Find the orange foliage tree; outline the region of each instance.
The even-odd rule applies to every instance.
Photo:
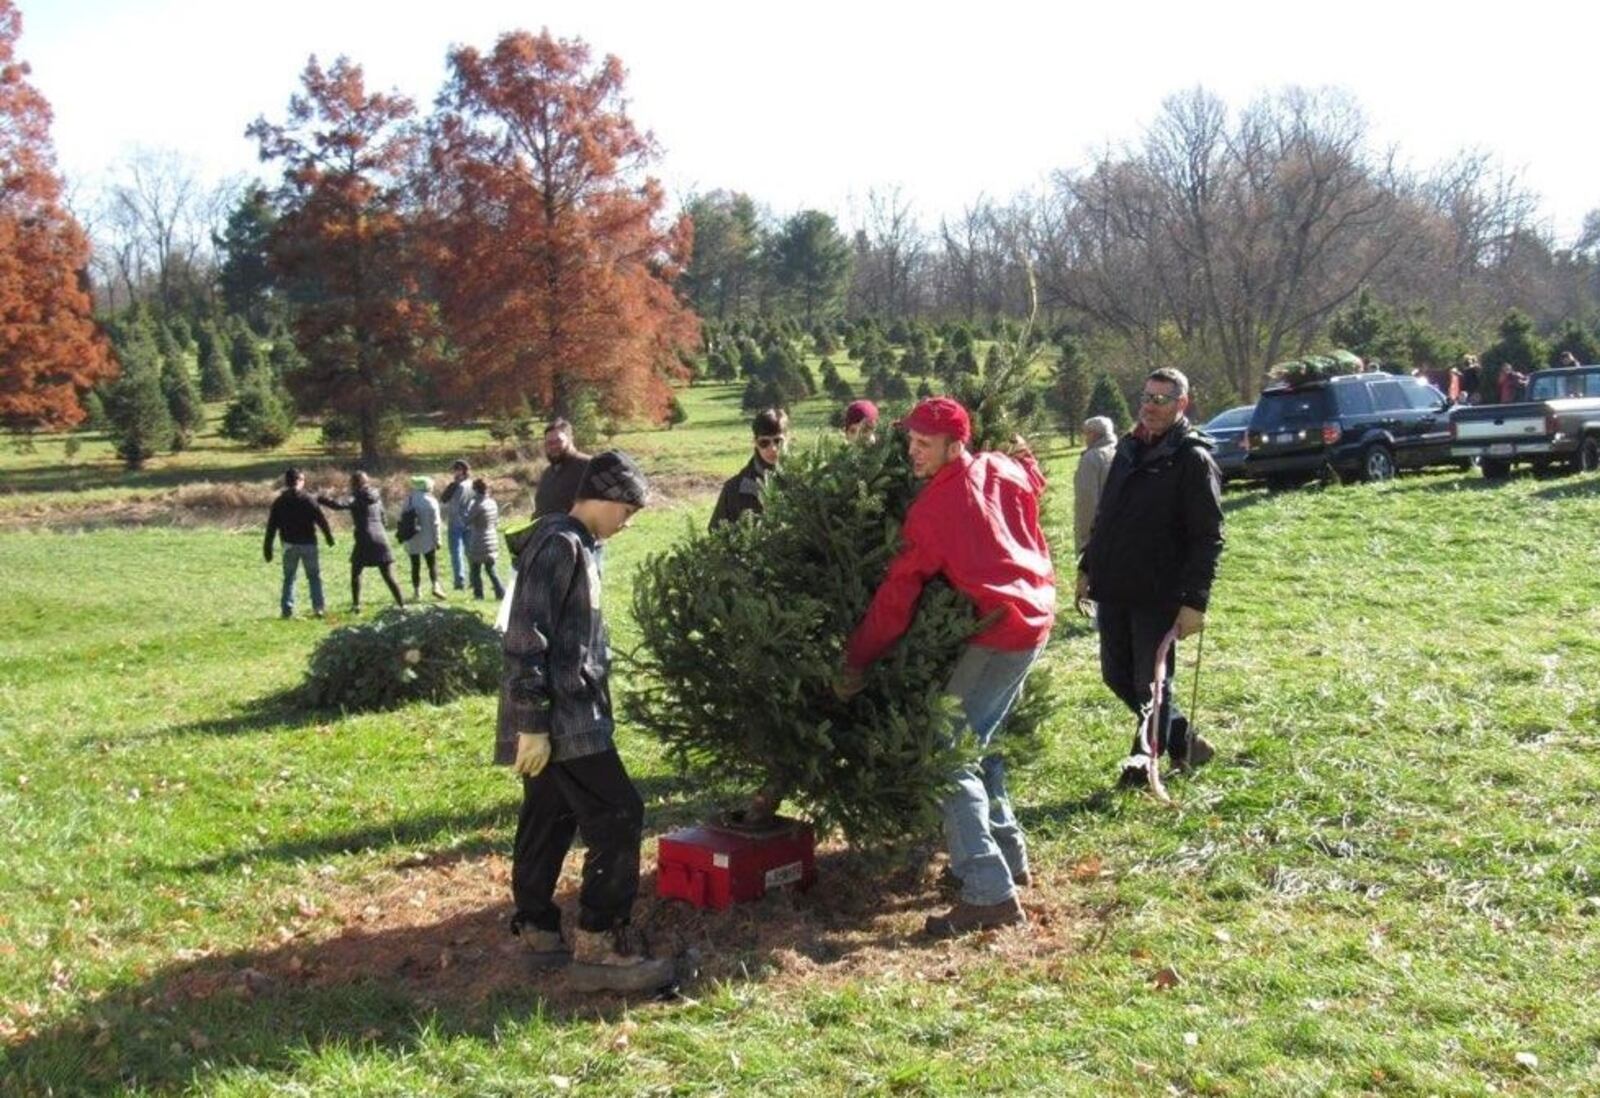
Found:
[[[676,353],[698,339],[698,323],[672,288],[691,243],[688,219],[663,224],[664,191],[642,171],[658,154],[651,136],[636,129],[623,108],[624,69],[614,56],[592,66],[588,47],[579,40],[556,40],[548,33],[506,33],[488,54],[462,47],[449,54],[450,75],[433,128],[429,224],[440,315],[451,337],[451,352],[435,362],[439,393],[462,414],[514,411],[525,403],[536,409],[567,411],[579,392],[590,389],[613,415],[664,418],[672,400],[668,379],[682,371]]]
[[[361,68],[342,56],[326,71],[313,56],[302,74],[303,93],[291,97],[286,124],[273,124],[259,118],[246,132],[259,142],[261,160],[282,162],[282,182],[275,195],[280,215],[269,242],[271,261],[295,307],[294,339],[306,363],[284,379],[302,408],[330,411],[349,418],[355,427],[363,464],[380,464],[393,441],[385,421],[416,398],[417,365],[434,329],[431,311],[421,293],[406,206],[407,172],[419,139],[411,120],[415,105],[402,95],[366,92]]]
[[[60,430],[73,427],[86,416],[79,398],[95,384],[116,374],[116,365],[95,325],[84,273],[90,254],[85,233],[62,204],[49,133],[51,113],[48,103],[26,79],[30,66],[16,59],[16,43],[21,31],[21,17],[11,0],[0,0],[0,424],[24,430]]]

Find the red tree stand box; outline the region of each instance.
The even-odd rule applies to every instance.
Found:
[[[660,897],[685,900],[700,908],[723,910],[733,903],[757,900],[773,889],[790,885],[806,891],[816,878],[814,833],[808,823],[779,816],[771,827],[755,834],[708,825],[677,830],[659,839],[657,892]]]

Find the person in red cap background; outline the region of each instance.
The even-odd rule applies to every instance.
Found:
[[[1022,439],[1015,439],[1011,454],[968,452],[971,428],[967,411],[954,400],[940,397],[921,401],[901,424],[909,433],[908,450],[916,477],[927,482],[906,514],[900,550],[848,643],[838,693],[846,698],[862,690],[866,668],[889,651],[910,625],[924,584],[940,575],[973,603],[980,626],[953,671],[945,691],[959,699],[980,750],[987,749],[1020,695],[1026,676],[1042,651],[1054,622],[1056,595],[1052,558],[1038,519],[1045,480]],[[1025,843],[1006,790],[1004,760],[988,753],[957,771],[942,810],[952,872],[961,882],[960,900],[948,913],[928,918],[925,929],[936,937],[952,937],[966,931],[1027,922],[1015,890],[1030,882]]]
[[[843,430],[847,439],[852,442],[871,443],[874,439],[879,416],[878,407],[870,400],[858,400],[849,404],[845,410],[843,420]]]

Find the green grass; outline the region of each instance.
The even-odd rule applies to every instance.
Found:
[[[1069,687],[1044,759],[1012,783],[1042,881],[1026,899],[1052,922],[1037,933],[932,946],[910,932],[934,899],[885,871],[884,897],[909,906],[893,920],[872,919],[874,861],[847,855],[828,862],[820,893],[795,905],[838,949],[802,964],[757,931],[770,906],[697,922],[718,974],[677,1004],[572,1003],[531,977],[481,999],[445,979],[376,973],[356,981],[280,980],[259,995],[195,986],[298,950],[325,961],[409,946],[400,931],[364,937],[338,914],[404,886],[462,890],[417,940],[500,957],[505,886],[473,876],[508,846],[517,795],[506,773],[489,768],[493,699],[343,719],[305,719],[260,703],[296,681],[325,623],[276,621],[276,569],[260,563],[256,533],[201,529],[0,532],[0,1022],[0,1091],[393,1094],[1586,1094],[1600,1077],[1600,767],[1595,744],[1600,671],[1600,479],[1518,480],[1500,488],[1450,473],[1372,487],[1228,496],[1228,545],[1206,642],[1199,718],[1221,750],[1216,764],[1173,787],[1177,808],[1107,791],[1131,725],[1098,682],[1093,635],[1065,618],[1049,651]],[[656,471],[726,473],[745,457],[735,389],[695,390],[686,426],[622,438]],[[629,576],[642,558],[706,516],[704,498],[647,513],[607,554],[607,598],[620,650],[637,641],[626,611]],[[640,735],[626,733],[622,748],[647,797],[651,834],[709,808]],[[1071,454],[1051,449],[1053,528],[1069,522]],[[416,433],[417,452],[442,459],[458,440]],[[324,566],[334,607],[346,575],[338,552]],[[1179,689],[1188,702],[1194,644],[1185,649]],[[821,401],[804,411],[802,433],[821,423]],[[1161,990],[1154,976],[1170,966],[1181,981]]]

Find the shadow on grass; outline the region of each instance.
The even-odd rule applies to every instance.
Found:
[[[108,991],[70,1017],[19,1035],[0,1054],[0,1089],[8,1093],[172,1093],[202,1088],[230,1070],[291,1076],[322,1048],[355,1049],[357,1056],[405,1056],[423,1043],[465,1037],[493,1043],[501,1029],[538,1019],[555,1028],[612,1023],[674,1009],[672,1000],[580,994],[562,971],[537,972],[506,927],[511,911],[503,861],[410,871],[392,887],[324,911],[318,927],[268,945],[176,961]],[[684,979],[779,982],[837,968],[844,973],[863,951],[891,951],[896,962],[948,967],[948,948],[918,938],[914,914],[939,902],[926,858],[897,855],[897,861],[838,850],[819,853],[820,884],[808,894],[781,893],[718,914],[655,898],[655,873],[644,873],[634,921],[658,955],[678,955]],[[560,897],[571,920],[576,899],[570,878]],[[426,895],[425,907],[408,901]]]
[[[247,864],[316,862],[361,851],[391,849],[407,851],[406,866],[442,865],[509,849],[520,802],[515,783],[508,774],[506,799],[464,811],[432,813],[379,822],[364,827],[238,849],[186,864],[153,868],[152,872],[198,874],[227,873]],[[699,787],[692,780],[675,775],[661,774],[636,778],[634,783],[646,805],[649,825],[656,830],[669,830],[708,819],[718,806],[690,794]],[[440,850],[428,850],[447,835],[476,832],[463,841],[444,844]]]
[[[1538,498],[1546,500],[1557,500],[1588,497],[1600,495],[1600,477],[1591,474],[1574,476],[1561,483],[1542,488],[1533,493]]]
[[[290,731],[341,719],[346,715],[339,711],[309,709],[301,702],[297,688],[289,688],[247,702],[234,713],[225,717],[208,719],[175,726],[169,731],[176,735],[232,736],[270,730]]]

